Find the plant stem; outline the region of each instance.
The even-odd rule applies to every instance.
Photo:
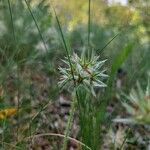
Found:
[[[17,134],[17,142],[18,140],[18,136],[19,132],[18,134],[19,128],[19,115],[20,101],[19,99],[20,97],[19,82],[19,63],[17,63],[17,108],[18,112],[17,121],[18,122],[16,134]],[[13,20],[12,9],[11,5],[10,0],[7,0],[8,4],[9,10],[11,21],[12,28],[12,32],[15,44],[16,45],[16,40],[15,31],[14,24]],[[17,45],[16,47],[16,49],[14,53],[15,54],[13,54],[11,59],[13,59],[17,53],[18,51]]]
[[[26,0],[24,0],[26,4],[32,18],[38,31],[40,37],[43,43],[45,49],[48,54],[48,49],[45,42],[40,29],[35,17],[30,7],[30,5],[28,1]]]
[[[63,144],[63,146],[62,150],[66,150],[67,148],[68,138],[67,137],[69,136],[70,132],[73,122],[73,121],[75,110],[76,99],[74,98],[71,104],[70,116],[69,116],[66,129],[65,136]]]
[[[91,0],[89,0],[88,11],[88,56],[90,60],[91,51],[90,53],[90,39],[91,25]]]
[[[89,6],[88,11],[88,48],[90,45],[90,27],[91,23],[90,25],[91,21],[91,0],[89,0],[89,4],[88,8]]]
[[[122,150],[126,141],[128,136],[130,132],[130,128],[128,128],[127,133],[124,139],[120,148],[120,150]]]
[[[58,25],[58,26],[61,36],[65,49],[67,56],[67,57],[71,71],[72,79],[73,77],[74,88],[76,92],[75,94],[76,96],[77,101],[79,102],[79,99],[78,94],[76,90],[76,86],[77,87],[75,79],[72,65],[71,61],[70,54],[68,47],[66,43],[65,38],[63,34],[63,33],[60,22],[56,13],[55,9],[52,7],[54,11],[56,20]],[[61,149],[66,150],[67,146],[67,144],[68,138],[67,138],[70,133],[70,129],[72,125],[73,121],[74,114],[75,110],[75,104],[76,100],[74,98],[71,105],[71,107],[70,114],[66,129],[65,137],[63,145],[63,148]]]
[[[30,141],[30,145],[32,148],[32,136],[31,138],[32,132],[32,117],[30,117],[29,125],[29,129]],[[32,93],[32,71],[30,74],[29,80],[30,79],[29,91],[30,99],[31,100],[33,100]],[[32,108],[32,101],[30,104],[31,110]]]

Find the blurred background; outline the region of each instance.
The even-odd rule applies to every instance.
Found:
[[[51,1],[47,0],[0,0],[0,109],[20,107],[19,114],[12,119],[6,120],[4,126],[4,121],[0,121],[0,132],[1,140],[28,149],[31,143],[26,144],[23,139],[31,134],[44,133],[50,132],[63,134],[70,106],[70,94],[66,91],[60,91],[57,85],[59,77],[58,67],[63,65],[61,59],[64,59],[66,55],[56,20],[53,8],[55,8],[58,17],[67,43],[71,52],[75,52],[79,54],[88,48],[88,24],[89,14],[88,9],[89,5],[88,0],[55,0]],[[110,73],[112,64],[123,49],[128,45],[132,45],[132,52],[123,64],[115,77],[115,83],[117,83],[117,79],[123,79],[120,89],[128,92],[130,87],[134,87],[136,80],[141,81],[143,86],[147,84],[147,74],[149,70],[150,62],[150,4],[149,0],[91,0],[90,25],[90,48],[103,59],[108,59],[107,64],[107,73]],[[43,145],[49,149],[60,149],[59,145],[60,139],[55,137],[51,138],[38,138],[32,143],[32,149],[40,149]],[[121,112],[120,108],[116,108],[114,103],[118,103],[116,96],[117,84],[113,89],[112,101],[109,108],[116,109],[115,115]],[[79,129],[78,122],[78,118],[73,128],[73,137],[77,138]],[[31,132],[29,129],[31,120],[37,112],[41,113],[33,120]],[[2,146],[6,149],[10,146],[2,142]],[[49,145],[49,139],[52,141]],[[118,130],[124,127],[119,127]],[[70,144],[74,146],[75,143]]]

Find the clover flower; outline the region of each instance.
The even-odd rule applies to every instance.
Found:
[[[95,96],[96,96],[95,92],[95,88],[98,87],[106,87],[106,85],[102,80],[107,77],[109,76],[105,74],[106,69],[101,69],[106,61],[106,60],[101,61],[99,60],[99,56],[92,56],[91,59],[86,58],[84,54],[80,56],[82,57],[81,58],[75,53],[74,52],[70,59],[72,66],[72,68],[71,68],[68,60],[66,59],[62,61],[67,65],[64,68],[60,67],[59,70],[61,74],[61,77],[59,82],[58,83],[59,86],[62,87],[69,87],[67,88],[73,87],[73,83],[74,84],[77,86],[82,85],[88,90]]]

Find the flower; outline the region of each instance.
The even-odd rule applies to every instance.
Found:
[[[72,53],[74,54],[70,57],[71,64],[71,68],[69,61],[66,59],[62,61],[66,64],[66,67],[62,68],[63,67],[59,67],[59,70],[61,74],[60,82],[59,80],[58,85],[61,87],[66,87],[70,88],[70,85],[72,88],[74,83],[76,86],[83,85],[88,90],[95,96],[96,96],[94,88],[97,87],[106,87],[106,84],[102,82],[102,79],[107,77],[109,76],[104,73],[107,70],[102,69],[102,67],[106,61],[106,60],[101,61],[99,60],[99,56],[96,56],[92,55],[91,59],[86,58],[84,54],[80,56],[82,57],[80,58],[76,53]]]
[[[17,113],[17,109],[15,108],[10,108],[6,109],[0,110],[0,120],[2,120],[10,117],[13,116]]]

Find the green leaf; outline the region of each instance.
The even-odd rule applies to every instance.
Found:
[[[113,63],[111,70],[111,74],[114,75],[121,66],[125,61],[132,51],[133,49],[133,44],[131,43],[129,44],[122,50]]]
[[[123,50],[121,50],[120,54],[115,58],[111,68],[111,73],[110,73],[107,85],[107,90],[105,91],[104,98],[100,106],[99,117],[99,123],[102,124],[103,124],[104,120],[105,122],[106,116],[105,118],[106,114],[106,109],[109,102],[112,98],[112,89],[115,78],[115,76],[117,72],[117,71],[122,65],[126,60],[131,53],[133,49],[133,44],[131,43],[126,46],[125,47]]]

